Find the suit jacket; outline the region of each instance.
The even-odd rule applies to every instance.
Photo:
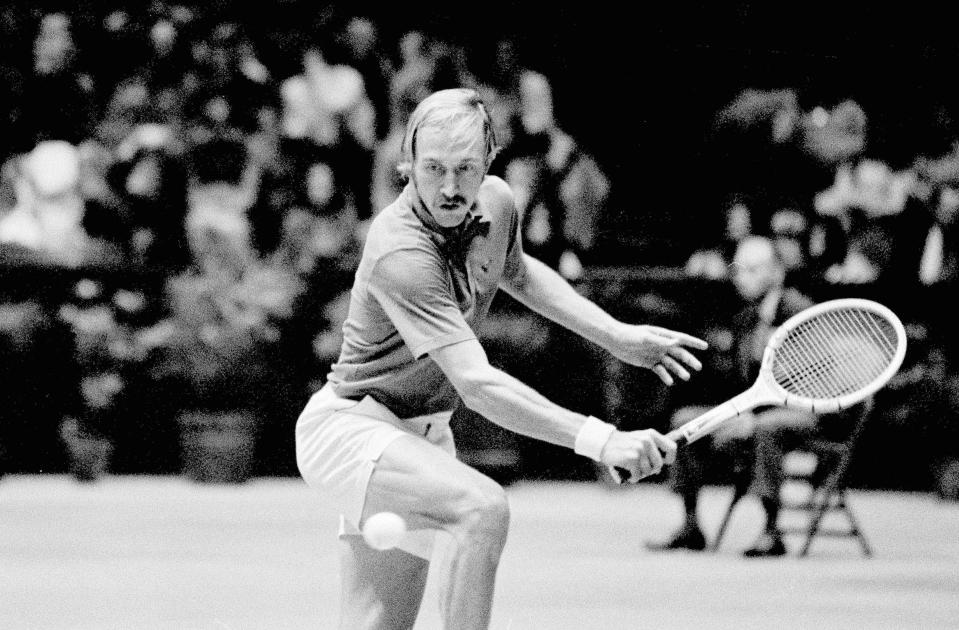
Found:
[[[814,304],[810,298],[793,288],[783,288],[770,314],[760,313],[762,301],[749,304],[735,316],[733,323],[735,342],[734,354],[735,374],[739,381],[737,389],[744,390],[754,383],[758,375],[764,348],[774,330],[789,318]]]

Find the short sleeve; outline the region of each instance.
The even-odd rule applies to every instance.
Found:
[[[419,250],[411,249],[393,251],[376,262],[368,281],[369,292],[381,307],[415,358],[419,358],[437,348],[476,338],[453,298],[447,272],[441,260]]]

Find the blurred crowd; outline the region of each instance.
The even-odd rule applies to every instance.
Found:
[[[524,218],[522,228],[530,250],[574,280],[581,277],[611,185],[594,158],[560,127],[554,114],[552,84],[544,74],[521,66],[513,41],[504,38],[479,54],[435,35],[410,29],[387,41],[374,20],[325,10],[301,29],[269,34],[201,7],[159,1],[140,9],[48,11],[12,4],[0,10],[3,43],[3,152],[0,156],[0,265],[6,278],[0,332],[10,376],[3,384],[4,408],[0,452],[7,470],[36,470],[64,460],[44,446],[59,444],[53,437],[105,436],[133,446],[115,454],[115,470],[161,471],[168,466],[178,433],[168,419],[183,409],[252,409],[276,420],[261,441],[264,453],[291,466],[287,445],[296,412],[323,378],[339,351],[340,331],[353,274],[368,223],[405,185],[396,169],[407,116],[422,98],[436,89],[469,85],[479,90],[495,116],[501,153],[493,171],[513,183]],[[272,65],[278,46],[281,39],[286,63]]]
[[[524,246],[572,281],[582,280],[600,247],[612,184],[598,161],[556,118],[551,77],[524,65],[515,41],[505,37],[479,50],[428,32],[410,30],[386,37],[375,19],[324,10],[295,32],[268,33],[194,5],[157,0],[138,9],[90,8],[49,12],[16,3],[0,8],[2,144],[0,155],[0,263],[5,283],[0,308],[0,338],[5,356],[0,456],[7,470],[55,469],[64,455],[24,445],[58,443],[54,435],[103,434],[132,445],[113,462],[116,471],[165,471],[177,436],[168,419],[183,408],[256,409],[277,420],[261,441],[265,469],[288,467],[290,426],[307,393],[319,385],[339,350],[339,329],[367,224],[405,185],[396,169],[406,118],[420,99],[436,89],[467,85],[479,89],[493,113],[501,152],[492,169],[512,185],[521,212]],[[959,276],[959,231],[954,226],[959,205],[959,150],[919,156],[909,165],[890,165],[870,155],[868,115],[857,103],[807,104],[792,90],[748,90],[737,95],[714,120],[713,162],[723,174],[720,230],[694,230],[686,274],[724,280],[735,243],[750,233],[773,236],[796,284],[891,283],[898,287],[949,285]]]

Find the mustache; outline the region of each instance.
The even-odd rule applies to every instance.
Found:
[[[452,204],[456,203],[461,204],[465,204],[466,202],[465,198],[458,196],[448,197],[450,198],[444,197],[440,200],[442,204]]]

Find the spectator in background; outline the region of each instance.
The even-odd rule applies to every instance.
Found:
[[[809,298],[784,284],[786,273],[772,241],[765,237],[749,236],[739,242],[732,264],[732,278],[738,292],[746,304],[733,321],[733,370],[725,391],[718,392],[721,401],[750,387],[756,379],[766,343],[775,329],[787,319],[812,304]],[[770,447],[779,443],[779,431],[811,429],[817,420],[811,413],[770,406],[742,414],[688,449],[669,470],[674,491],[683,499],[684,523],[667,541],[647,544],[652,550],[705,549],[706,541],[698,520],[698,498],[711,466],[714,470],[719,457],[731,462],[736,467],[749,466],[749,438]],[[778,463],[768,447],[761,457],[755,457],[755,486],[762,499],[767,518],[766,530],[747,555],[781,555],[786,552],[777,529],[779,484],[774,472]],[[679,408],[673,415],[672,428],[680,426],[709,410],[710,406],[689,406]]]
[[[750,208],[740,199],[736,196],[726,205],[723,237],[720,242],[713,246],[699,249],[693,252],[687,260],[685,267],[686,274],[692,277],[698,277],[719,280],[727,279],[731,276],[729,266],[740,242],[752,234],[752,221]]]
[[[934,221],[926,236],[920,266],[920,279],[930,295],[929,304],[945,304],[954,297],[959,279],[959,145],[950,152],[933,158],[924,158],[917,161],[917,198],[924,200],[926,206]],[[955,366],[959,365],[959,339],[948,308],[934,308],[922,314],[930,330],[930,335],[945,354],[950,370],[950,386],[955,388]]]
[[[362,75],[366,91],[375,111],[375,128],[377,141],[383,139],[389,130],[391,113],[389,93],[391,77],[395,75],[392,60],[385,50],[376,24],[367,17],[354,16],[347,19],[339,36],[346,53],[345,61]]]
[[[279,107],[275,94],[276,90],[269,70],[259,60],[256,51],[239,24],[232,22],[223,22],[213,25],[208,36],[196,40],[192,46],[193,60],[181,83],[184,122],[188,148],[193,149],[209,143],[211,147],[233,144],[248,144],[250,138],[271,124]]]
[[[362,219],[370,216],[370,182],[372,170],[372,152],[376,138],[374,106],[366,92],[363,76],[355,68],[328,59],[326,47],[315,40],[306,44],[302,54],[302,72],[283,81],[280,90],[282,99],[281,122],[281,135],[286,138],[307,141],[328,154],[327,161],[340,176],[341,181]]]
[[[583,260],[587,261],[598,240],[600,225],[610,190],[610,182],[597,163],[573,138],[559,127],[554,117],[552,89],[547,78],[539,73],[527,70],[522,73],[519,82],[519,112],[515,122],[511,144],[504,148],[505,178],[514,190],[522,221],[524,241],[532,253],[559,271],[567,280],[578,280],[583,272]]]
[[[188,172],[182,156],[177,153],[170,129],[160,125],[151,124],[138,126],[118,150],[117,159],[110,168],[107,178],[114,194],[119,198],[120,212],[124,220],[127,246],[131,262],[138,267],[173,273],[183,270],[191,259],[186,237],[185,222],[188,206]]]
[[[343,172],[335,168],[338,156],[335,149],[321,147],[306,139],[278,137],[268,159],[261,159],[251,154],[251,159],[259,161],[255,198],[250,210],[253,244],[262,255],[270,255],[281,245],[283,225],[289,213],[298,210],[317,216],[341,215],[344,220],[353,222],[355,229],[362,229],[358,222],[358,213],[348,187],[339,182]]]
[[[402,34],[398,43],[399,65],[389,84],[389,104],[390,118],[388,132],[394,133],[405,128],[405,120],[412,108],[430,93],[435,71],[435,59],[430,53],[428,39],[421,31],[411,30]]]
[[[98,265],[114,267],[120,264],[121,252],[110,239],[88,231],[89,226],[86,203],[81,186],[81,162],[79,149],[67,141],[44,141],[18,161],[15,177],[16,202],[13,208],[0,219],[0,246],[8,260],[17,260],[67,268]]]
[[[824,276],[832,283],[879,283],[890,290],[907,291],[919,286],[920,263],[925,240],[932,223],[932,216],[916,193],[916,178],[913,169],[895,172],[879,160],[863,160],[855,165],[844,166],[837,170],[835,183],[816,197],[816,211],[822,215],[836,217],[843,227],[847,244],[845,259],[827,268]]]
[[[333,171],[324,163],[316,162],[305,173],[305,198],[288,209],[284,216],[280,243],[270,262],[293,273],[300,280],[291,316],[282,323],[280,330],[280,351],[299,392],[305,395],[325,377],[339,350],[338,343],[333,349],[333,341],[338,338],[343,319],[337,317],[340,311],[338,306],[349,293],[361,250],[360,232],[355,211],[339,191]]]
[[[104,11],[95,22],[94,15],[86,14],[86,30],[78,35],[86,67],[92,71],[96,80],[96,107],[98,112],[102,111],[108,104],[118,85],[135,73],[138,67],[145,63],[148,54],[149,28],[145,20],[147,16],[140,12],[118,7],[112,10]]]
[[[806,242],[808,226],[803,212],[795,208],[785,207],[776,211],[770,219],[769,231],[778,255],[784,266],[787,277],[795,287],[797,280],[797,275],[801,275],[806,269],[809,262],[806,249]]]
[[[64,13],[50,13],[41,17],[33,45],[33,69],[26,77],[19,107],[19,118],[16,129],[18,139],[14,144],[20,152],[27,152],[43,140],[62,140],[75,145],[91,137],[94,118],[94,82],[90,75],[80,72],[76,64],[77,52],[73,37],[70,17]]]
[[[952,152],[934,159],[922,159],[917,161],[917,197],[924,200],[934,220],[925,242],[920,272],[922,284],[932,286],[954,286],[959,279],[959,217],[959,147],[955,147]]]
[[[792,89],[769,90],[745,89],[717,113],[709,146],[717,182],[721,189],[740,196],[752,210],[754,233],[761,235],[770,235],[772,216],[783,208],[797,210],[805,216],[809,225],[813,223],[813,201],[817,192],[827,187],[836,167],[860,155],[865,146],[865,115],[854,102],[841,103],[831,110],[819,105],[807,111],[802,108],[798,94]]]

